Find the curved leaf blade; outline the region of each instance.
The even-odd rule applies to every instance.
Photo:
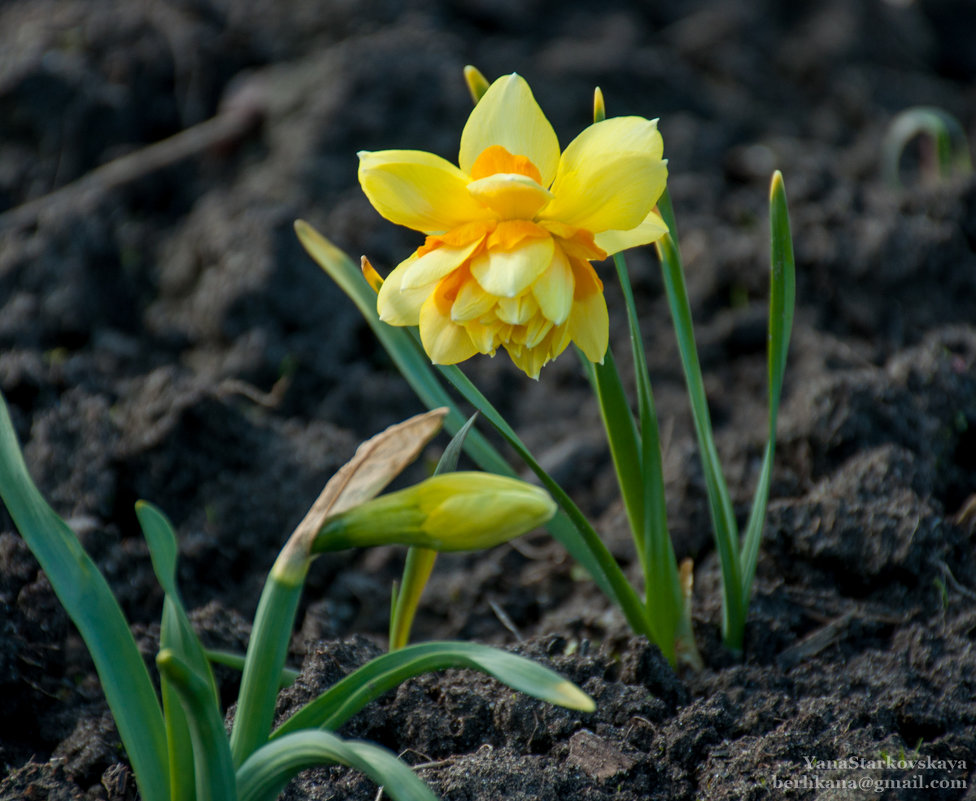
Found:
[[[161,674],[176,692],[183,707],[193,751],[196,793],[197,799],[211,801],[237,801],[235,774],[222,719],[212,697],[212,689],[207,677],[201,675],[170,649],[162,649],[157,657],[157,665]]]
[[[239,801],[269,801],[275,798],[288,781],[302,770],[326,764],[342,764],[358,770],[383,787],[385,793],[396,801],[437,801],[436,797],[407,765],[386,749],[367,743],[344,740],[328,731],[306,730],[287,735],[266,744],[252,754],[237,771],[237,791]]]
[[[576,686],[555,672],[524,657],[475,643],[447,642],[433,642],[409,646],[380,656],[347,676],[283,723],[272,735],[272,740],[298,730],[314,728],[336,729],[373,700],[408,679],[427,672],[451,668],[471,668],[492,676],[515,689],[545,701],[572,709],[588,712],[595,708],[592,699]]]
[[[768,331],[768,437],[759,479],[744,537],[740,561],[743,574],[741,587],[744,607],[748,607],[768,501],[776,439],[776,427],[795,309],[795,264],[788,208],[782,175],[778,170],[773,176],[770,189],[770,223],[771,245],[770,289]]]
[[[71,530],[46,502],[29,475],[20,450],[5,401],[0,394],[0,495],[23,538],[47,575],[58,598],[81,635],[91,655],[107,700],[133,768],[141,795],[147,801],[168,801],[167,747],[162,712],[147,669],[123,614],[106,581]]]
[[[209,698],[199,701],[213,707],[205,714],[220,716],[219,694],[208,658],[183,606],[177,584],[178,545],[176,535],[170,522],[158,507],[140,500],[136,505],[136,515],[149,549],[155,574],[166,595],[160,633],[160,650],[172,652],[209,686]],[[172,801],[195,801],[195,771],[192,722],[187,720],[181,691],[174,687],[166,673],[161,673],[161,685],[168,745]]]

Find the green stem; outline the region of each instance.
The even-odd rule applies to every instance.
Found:
[[[235,718],[230,741],[234,765],[238,767],[258,748],[266,742],[273,722],[277,691],[286,659],[298,605],[310,560],[286,545],[276,561],[267,580],[259,602],[247,650]]]
[[[390,651],[398,650],[408,644],[415,615],[421,596],[430,576],[437,557],[437,551],[420,547],[409,547],[407,554],[401,584],[397,593],[390,630]]]

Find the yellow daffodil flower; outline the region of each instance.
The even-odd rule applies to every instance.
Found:
[[[494,81],[474,108],[461,134],[459,167],[427,151],[395,150],[360,153],[359,181],[370,202],[387,220],[426,233],[426,242],[393,270],[378,292],[377,306],[381,320],[396,326],[418,326],[424,347],[434,364],[454,364],[479,353],[492,355],[503,346],[517,366],[533,378],[573,341],[591,361],[602,363],[608,344],[608,316],[602,283],[590,262],[630,247],[654,242],[668,230],[654,208],[666,184],[667,169],[656,121],[634,116],[611,118],[590,125],[561,152],[556,135],[524,79],[514,73]]]

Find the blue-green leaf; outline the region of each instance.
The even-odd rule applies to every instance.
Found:
[[[80,633],[89,651],[133,768],[142,798],[146,801],[170,801],[167,771],[167,747],[162,712],[147,669],[122,612],[107,583],[70,528],[47,504],[30,478],[16,439],[5,401],[0,395],[0,495],[23,538],[47,575],[58,598]]]

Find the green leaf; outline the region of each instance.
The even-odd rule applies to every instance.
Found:
[[[301,729],[317,728],[336,729],[374,699],[412,677],[436,670],[465,667],[489,674],[512,688],[553,704],[588,712],[594,709],[593,701],[576,686],[556,673],[528,659],[504,651],[473,643],[447,642],[432,642],[409,646],[376,658],[347,676],[283,723],[272,735],[272,740]]]
[[[157,666],[161,674],[172,686],[182,703],[193,750],[196,794],[198,801],[237,801],[235,773],[221,715],[213,702],[211,685],[207,678],[201,675],[170,649],[162,649],[157,657]]]
[[[770,298],[768,328],[768,437],[759,479],[743,543],[741,556],[743,607],[748,607],[768,501],[775,448],[778,413],[795,309],[795,264],[787,202],[781,173],[777,170],[772,179],[770,193],[771,264],[770,277]],[[736,638],[741,649],[742,631]]]
[[[607,349],[603,364],[592,364],[596,394],[617,478],[631,530],[635,540],[644,575],[647,575],[647,556],[643,541],[644,525],[643,487],[640,451],[640,436],[611,349]]]
[[[739,561],[738,526],[715,444],[714,437],[695,340],[690,305],[685,284],[681,259],[673,236],[669,234],[661,238],[656,245],[662,268],[662,273],[688,391],[695,431],[703,466],[709,509],[723,580],[723,634],[740,629],[744,622]],[[659,202],[663,217],[670,225],[674,219],[667,190]]]
[[[176,535],[169,521],[157,507],[140,500],[136,505],[136,514],[149,548],[155,574],[166,594],[160,636],[160,649],[171,652],[206,682],[210,689],[208,704],[213,708],[206,714],[220,716],[219,694],[206,653],[190,622],[182,603],[177,583],[178,548]],[[184,700],[180,691],[163,674],[161,685],[169,750],[169,768],[173,801],[193,801],[195,797],[195,763],[208,757],[204,754],[193,755],[192,721],[186,719]]]
[[[5,402],[0,395],[0,495],[23,538],[43,569],[60,601],[81,635],[90,653],[136,777],[141,797],[147,801],[169,801],[166,737],[162,713],[147,669],[122,612],[107,583],[72,531],[45,501],[29,476],[20,451]]]
[[[882,172],[887,184],[894,188],[901,187],[900,164],[903,153],[909,142],[919,136],[927,137],[932,143],[935,157],[934,164],[923,164],[935,179],[945,179],[955,172],[961,175],[969,175],[973,169],[965,129],[955,117],[939,107],[918,106],[905,109],[893,118],[881,144],[881,156]]]
[[[476,411],[467,421],[462,428],[457,431],[445,449],[434,471],[434,475],[456,471],[460,456],[464,448],[465,441],[469,433],[473,428],[478,416]]]
[[[243,671],[245,664],[246,657],[244,655],[216,649],[206,649],[205,653],[209,662],[213,664],[218,664],[239,671]],[[281,689],[292,685],[299,675],[299,671],[286,667],[282,671],[278,684],[278,688]]]
[[[306,730],[287,735],[266,744],[249,757],[237,772],[238,801],[269,801],[276,798],[289,780],[303,770],[325,764],[342,764],[361,771],[384,789],[385,793],[396,801],[437,801],[436,797],[407,765],[387,750],[371,744],[344,740],[328,731]]]
[[[623,254],[618,253],[613,258],[626,305],[637,391],[640,425],[639,473],[642,511],[639,531],[635,530],[634,539],[639,550],[644,571],[646,601],[654,640],[672,665],[676,664],[676,635],[679,631],[685,642],[681,645],[686,653],[696,652],[690,621],[684,619],[686,613],[674,550],[668,530],[662,459],[659,429],[636,303]]]
[[[258,606],[247,651],[230,743],[234,765],[238,767],[258,748],[266,742],[273,722],[278,685],[285,662],[304,581],[304,575],[297,581],[283,580],[273,568],[266,581]]]

